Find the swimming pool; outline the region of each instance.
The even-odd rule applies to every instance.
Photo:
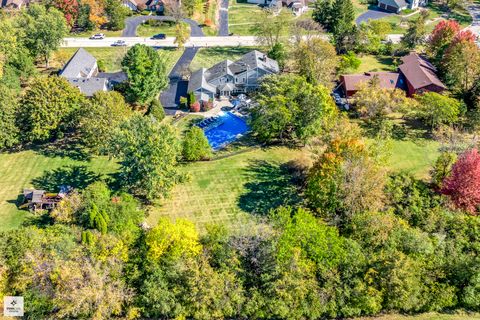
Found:
[[[237,116],[230,112],[222,112],[220,115],[221,124],[215,127],[207,129],[205,132],[205,134],[213,150],[217,150],[234,141],[240,137],[238,136],[243,134],[249,130],[247,123],[241,118]]]

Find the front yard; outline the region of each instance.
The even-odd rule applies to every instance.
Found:
[[[252,35],[251,29],[261,16],[262,9],[258,5],[241,2],[234,0],[230,1],[228,16],[229,14],[229,32],[235,35]]]
[[[157,34],[162,33],[169,37],[175,37],[175,27],[176,29],[175,23],[171,22],[165,22],[154,20],[147,20],[147,22],[140,25],[137,29],[137,36],[142,37],[150,37]],[[180,22],[187,27],[190,33],[190,25],[184,22]]]
[[[103,66],[105,72],[115,72],[121,70],[121,62],[123,58],[128,50],[128,47],[115,47],[97,48],[91,47],[93,48],[84,48],[98,60],[99,65]],[[53,55],[50,65],[52,68],[61,69],[78,49],[79,48],[59,48]],[[175,48],[163,48],[157,50],[158,53],[165,62],[168,72],[171,70],[183,52],[183,50],[178,50]]]

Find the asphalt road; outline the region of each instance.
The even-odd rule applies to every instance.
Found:
[[[229,31],[228,12],[229,0],[221,0],[221,4],[219,12],[219,27],[218,36],[227,36],[229,35]]]
[[[138,26],[148,20],[169,21],[175,21],[174,17],[166,16],[161,16],[152,15],[148,16],[139,16],[127,18],[125,21],[125,28],[122,33],[122,37],[136,37],[136,31]],[[181,19],[190,25],[191,30],[190,37],[200,37],[204,35],[202,30],[198,23],[190,19]]]
[[[472,17],[473,20],[471,25],[467,28],[477,35],[477,37],[480,37],[480,4],[476,3],[472,3],[467,6],[467,9]]]

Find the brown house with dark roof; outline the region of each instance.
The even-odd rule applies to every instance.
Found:
[[[439,93],[447,89],[445,85],[439,79],[436,74],[436,68],[429,62],[416,53],[411,53],[403,58],[402,59],[403,64],[399,66],[399,71],[405,77],[407,86],[407,95],[410,97],[414,95],[432,91]]]
[[[393,89],[401,89],[406,90],[405,82],[403,78],[399,73],[395,72],[366,72],[368,73],[361,74],[341,75],[340,80],[343,90],[347,98],[351,97],[360,89],[362,84],[366,83],[373,80],[375,78],[379,79],[378,80],[380,88]]]
[[[418,94],[431,91],[440,93],[448,88],[444,85],[436,75],[436,68],[429,62],[415,53],[411,53],[401,59],[403,63],[398,68],[399,72],[370,72],[362,74],[340,75],[340,83],[347,98],[351,98],[359,89],[361,84],[370,81],[375,77],[378,78],[380,88],[393,89],[398,88],[406,91],[409,97]]]

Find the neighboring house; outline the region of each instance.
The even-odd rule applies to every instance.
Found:
[[[122,0],[122,4],[126,7],[133,11],[138,11],[146,9],[146,10],[155,11],[163,11],[163,1],[159,0]]]
[[[362,74],[358,74],[344,75],[340,76],[340,84],[345,94],[346,98],[350,98],[359,90],[360,84],[370,81],[377,77],[378,84],[382,88],[391,89],[398,88],[406,91],[408,97],[412,97],[413,95],[431,91],[440,93],[448,88],[444,85],[440,80],[436,74],[436,68],[424,58],[415,53],[411,53],[401,58],[403,63],[398,67],[398,72],[373,72]]]
[[[296,15],[300,15],[304,13],[304,12],[308,10],[308,0],[247,0],[248,3],[255,4],[273,9],[280,9],[283,7],[290,9]]]
[[[395,72],[369,72],[362,74],[340,75],[340,82],[346,97],[346,98],[350,98],[360,89],[362,85],[368,82],[376,80],[381,88],[392,89],[401,89],[406,90],[405,81],[399,73]]]
[[[104,77],[98,77],[99,72],[96,58],[94,57],[84,49],[80,47],[70,59],[59,73],[59,75],[65,78],[74,86],[87,96],[91,96],[98,91],[107,91],[111,89],[111,86],[108,78]]]
[[[9,9],[20,9],[26,6],[30,3],[30,0],[0,0],[0,8]]]
[[[378,0],[378,7],[381,9],[392,12],[398,13],[403,10],[408,9],[415,9],[421,6],[426,6],[428,2],[428,0]]]
[[[411,53],[408,55],[401,58],[403,63],[399,67],[400,73],[405,77],[407,86],[407,95],[411,96],[425,92],[433,91],[434,92],[441,92],[447,89],[445,85],[440,80],[436,74],[437,70],[429,61],[415,53]]]
[[[225,60],[208,69],[203,68],[194,72],[190,78],[188,86],[188,92],[193,92],[198,100],[205,102],[217,96],[229,97],[241,93],[247,93],[256,90],[259,84],[259,79],[265,75],[274,74],[279,72],[279,67],[277,61],[269,58],[264,54],[256,50],[246,54],[236,61]]]

